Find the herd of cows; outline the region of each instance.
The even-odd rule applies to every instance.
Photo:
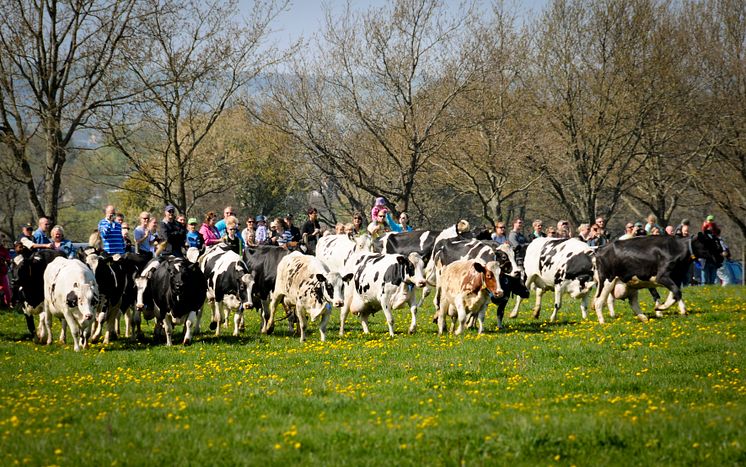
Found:
[[[369,236],[351,237],[343,234],[321,237],[312,256],[271,245],[246,249],[241,256],[220,243],[201,252],[191,248],[184,257],[163,256],[149,259],[133,253],[111,256],[91,248],[79,249],[77,259],[67,259],[54,250],[20,250],[14,261],[14,294],[25,313],[29,332],[43,343],[52,343],[51,322],[54,316],[62,322],[62,343],[69,327],[75,351],[103,337],[105,344],[118,335],[120,317],[124,316],[126,337],[141,335],[141,319],[156,320],[155,338],[172,345],[174,324],[184,324],[183,344],[187,345],[199,331],[204,301],[211,303],[210,329],[219,335],[233,313],[233,336],[244,329],[244,310],[258,309],[262,318],[261,333],[273,333],[276,309],[282,304],[290,323],[305,340],[307,319],[320,319],[319,332],[323,342],[333,306],[340,309],[340,336],[349,313],[359,317],[363,331],[368,334],[368,318],[382,309],[390,336],[394,336],[394,310],[408,308],[411,314],[410,334],[417,330],[417,311],[432,290],[438,333],[444,333],[448,317],[455,335],[476,323],[481,334],[487,307],[491,302],[497,306],[498,328],[502,328],[504,312],[510,298],[516,297],[510,318],[516,317],[521,300],[535,292],[534,318],[538,318],[544,291],[554,291],[554,306],[550,320],[556,319],[565,292],[580,300],[583,319],[587,317],[591,289],[597,284],[593,307],[601,324],[605,321],[602,312],[605,303],[613,318],[615,299],[628,299],[639,320],[648,320],[639,307],[638,290],[649,289],[655,299],[657,315],[677,302],[681,314],[687,313],[680,291],[692,260],[700,258],[722,264],[722,251],[719,240],[708,231],[689,238],[649,236],[616,241],[596,250],[579,239],[538,238],[520,250],[490,241],[488,234],[459,229],[461,223],[441,231],[426,230],[387,234],[375,241]],[[666,303],[659,303],[658,285],[670,290]],[[33,318],[39,316],[38,329]]]

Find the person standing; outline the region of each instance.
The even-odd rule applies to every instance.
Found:
[[[159,241],[158,250],[163,254],[169,254],[178,257],[183,256],[183,248],[186,242],[186,231],[184,227],[175,220],[175,207],[172,205],[167,205],[164,210],[164,217],[159,226],[158,233]]]
[[[122,222],[121,227],[123,237],[125,244],[125,252],[134,252],[133,244],[132,240],[130,236],[130,230],[129,226],[126,222]]]
[[[364,220],[361,212],[355,212],[353,215],[350,231],[351,234],[355,236],[360,235],[366,232],[364,225]]]
[[[221,238],[225,236],[226,232],[226,223],[228,218],[235,215],[234,209],[230,206],[225,206],[223,213],[223,219],[222,219],[214,224],[218,232],[218,237]]]
[[[399,218],[399,223],[396,222],[390,212],[386,210],[386,219],[391,231],[396,233],[405,232],[409,232],[414,229],[409,225],[409,215],[405,212],[400,213]]]
[[[63,226],[57,225],[52,228],[51,232],[52,240],[52,248],[61,252],[68,258],[74,258],[75,254],[75,249],[71,241],[64,238],[64,231]]]
[[[230,249],[239,255],[242,255],[245,246],[241,237],[238,232],[238,220],[234,216],[230,216],[225,220],[226,228],[226,234],[220,239],[224,244],[228,245]]]
[[[103,250],[112,255],[125,253],[125,243],[122,235],[121,224],[115,221],[116,208],[112,205],[108,205],[105,210],[105,217],[98,223],[98,230],[102,244]]]
[[[506,227],[504,222],[498,221],[495,225],[495,231],[491,234],[491,239],[499,244],[503,244],[508,243],[508,238],[506,234]]]
[[[148,227],[150,219],[150,212],[142,211],[139,216],[139,225],[134,229],[135,252],[142,255],[152,255],[151,247],[152,235]]]
[[[253,217],[248,217],[246,221],[246,228],[241,232],[241,236],[243,240],[246,247],[256,247],[257,245],[256,240],[255,221]]]
[[[374,239],[381,237],[386,231],[387,224],[385,220],[388,210],[384,207],[380,207],[378,208],[374,208],[373,215],[374,213],[373,219],[369,225],[368,224],[367,230],[370,235]]]
[[[532,224],[533,230],[528,236],[528,241],[530,242],[537,238],[547,237],[543,230],[543,221],[539,219],[535,219]]]
[[[520,218],[515,218],[513,221],[513,227],[511,231],[508,236],[508,241],[513,249],[515,250],[528,244],[526,237],[522,233],[523,224],[523,220]]]
[[[318,210],[312,207],[307,210],[308,219],[301,228],[301,232],[302,242],[306,245],[307,253],[311,254],[315,253],[316,244],[321,235],[321,228],[320,223],[318,220]]]
[[[565,220],[560,220],[557,224],[557,233],[559,238],[570,238],[571,234],[569,233],[571,232],[570,225],[569,221]]]
[[[197,219],[192,217],[188,219],[187,225],[187,229],[186,240],[188,248],[194,248],[201,249],[204,243],[202,238],[200,234],[196,229]]]
[[[2,295],[2,303],[5,307],[10,308],[12,307],[12,290],[9,279],[8,274],[11,258],[10,251],[7,244],[7,239],[3,236],[2,241],[0,244],[0,291]]]
[[[256,227],[255,240],[257,245],[263,245],[268,243],[270,239],[269,232],[266,225],[266,218],[262,215],[258,215],[255,219],[256,223]]]
[[[611,241],[611,236],[610,232],[606,229],[606,219],[602,216],[598,216],[595,221],[595,223],[598,227],[598,231],[603,239],[599,242],[602,246]]]
[[[31,223],[27,223],[22,226],[21,230],[21,234],[17,237],[16,241],[19,242],[24,238],[33,243],[33,227]]]
[[[44,245],[48,245],[51,241],[48,236],[50,223],[49,219],[46,217],[40,217],[38,220],[38,226],[37,230],[33,232],[33,240],[35,244]]]
[[[292,237],[291,241],[298,243],[301,239],[301,233],[299,228],[293,224],[293,215],[289,213],[284,216],[284,221],[287,227],[287,230],[291,233]]]
[[[205,216],[202,224],[200,227],[199,232],[203,239],[205,247],[208,247],[221,242],[221,237],[218,230],[215,225],[216,225],[217,216],[215,212],[211,211],[208,211]]]
[[[578,236],[577,238],[584,242],[588,242],[590,239],[590,233],[591,228],[589,224],[585,223],[582,223],[578,228],[577,233],[578,231]]]

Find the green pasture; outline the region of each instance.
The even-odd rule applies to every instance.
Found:
[[[396,313],[396,338],[388,338],[381,312],[371,319],[371,336],[362,335],[357,318],[348,319],[348,334],[340,339],[334,329],[326,343],[319,342],[318,323],[311,323],[308,341],[301,345],[282,322],[273,336],[259,336],[258,314],[248,315],[246,332],[239,338],[201,334],[192,347],[154,345],[124,339],[74,354],[70,345],[39,346],[27,338],[22,315],[0,311],[0,465],[176,465],[665,465],[746,465],[746,291],[739,287],[697,287],[684,290],[690,316],[671,313],[647,323],[637,322],[626,304],[618,304],[618,317],[605,325],[581,320],[577,302],[567,301],[556,324],[546,323],[551,304],[546,303],[541,320],[532,320],[527,304],[516,321],[507,319],[505,330],[497,332],[493,306],[488,311],[486,335],[438,336],[430,319],[432,307],[421,310],[418,333],[407,335],[408,313]],[[329,328],[339,326],[336,310]],[[651,301],[644,291],[642,300],[650,310]]]

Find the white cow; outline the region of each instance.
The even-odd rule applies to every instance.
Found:
[[[412,318],[408,333],[414,333],[416,329],[417,300],[414,286],[421,288],[427,285],[423,273],[423,261],[418,253],[414,252],[407,256],[392,254],[369,253],[365,254],[357,254],[349,258],[344,270],[354,273],[352,287],[347,287],[345,293],[345,301],[340,314],[340,336],[344,335],[344,326],[346,317],[349,312],[360,316],[364,333],[369,333],[367,322],[369,316],[380,309],[384,312],[390,336],[394,337],[394,323],[392,311],[408,304]]]
[[[581,311],[583,319],[586,319],[590,292],[594,284],[593,249],[584,242],[575,238],[566,239],[552,238],[537,238],[528,245],[524,262],[524,267],[526,275],[526,287],[530,290],[534,286],[536,294],[536,303],[533,310],[533,318],[539,318],[543,291],[553,290],[555,295],[553,312],[550,317],[550,321],[554,321],[561,306],[562,296],[566,291],[571,297],[581,299]],[[513,318],[517,316],[520,297],[516,306],[509,317]]]
[[[74,348],[76,352],[87,346],[99,299],[98,287],[93,272],[83,263],[76,259],[69,259],[60,257],[51,262],[47,267],[44,273],[44,308],[40,322],[40,342],[46,337],[47,343],[51,343],[51,330],[50,321],[52,317],[64,318],[62,339],[64,340],[64,324],[69,327],[72,335]]]
[[[315,255],[320,260],[328,267],[330,271],[337,272],[342,271],[346,261],[351,255],[357,252],[372,252],[373,248],[373,244],[370,235],[366,234],[356,237],[352,237],[346,234],[338,234],[324,236],[319,239],[316,246]]]
[[[320,332],[321,341],[326,341],[326,328],[331,312],[331,304],[338,307],[343,306],[343,284],[352,277],[352,273],[342,276],[336,272],[331,272],[325,264],[317,258],[297,252],[293,252],[282,259],[278,266],[276,282],[270,305],[270,314],[265,327],[261,332],[270,333],[274,330],[274,316],[277,305],[281,302],[287,311],[294,309],[300,330],[300,342],[305,341],[306,311],[313,321],[321,315]]]

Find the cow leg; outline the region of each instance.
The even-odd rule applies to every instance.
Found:
[[[581,299],[581,303],[580,304],[582,319],[585,320],[588,318],[588,308],[590,299],[589,294],[585,294]]]
[[[478,334],[483,334],[484,328],[484,323],[486,312],[486,310],[488,305],[489,304],[485,303],[480,310],[477,317],[479,325],[478,328]]]
[[[387,304],[382,307],[389,331],[390,337],[394,337],[394,323],[393,314],[390,306],[391,305]]]
[[[615,309],[614,307],[615,299],[613,294],[609,294],[607,298],[607,306],[609,310],[609,316],[613,318],[615,317]]]
[[[300,332],[300,341],[302,344],[305,340],[306,322],[305,311],[300,303],[296,303],[295,310],[295,314],[298,320],[298,325]]]
[[[125,338],[130,338],[132,335],[132,309],[131,307],[124,311],[125,331]]]
[[[326,331],[328,322],[331,314],[331,310],[326,307],[322,313],[322,318],[319,326],[320,332],[320,340],[325,343],[326,340]]]
[[[466,312],[463,301],[460,298],[455,300],[455,305],[457,313],[458,326],[454,334],[459,336],[463,331],[465,325],[466,317]]]
[[[214,299],[213,304],[213,313],[212,320],[210,325],[210,329],[215,331],[215,336],[220,336],[220,329],[222,321],[222,314],[221,303]]]
[[[555,286],[554,293],[554,300],[553,311],[549,319],[550,322],[554,322],[557,317],[558,311],[561,307],[563,290],[563,286]],[[538,314],[535,316],[538,317]]]
[[[59,343],[61,344],[65,344],[66,340],[67,322],[65,318],[61,318],[60,321],[61,325],[61,329],[59,337]],[[49,319],[50,323],[51,321],[51,316]],[[50,328],[50,333],[51,331],[51,327]],[[51,326],[51,322],[50,325]]]
[[[370,315],[367,313],[361,313],[360,317],[361,321],[361,324],[364,334],[369,334],[368,321],[368,319]]]
[[[351,303],[351,298],[346,298],[344,303],[340,310],[340,320],[339,335],[340,337],[344,336],[344,327],[346,318],[349,312],[349,308]]]
[[[594,302],[594,306],[598,319],[599,323],[604,324],[603,309],[604,303],[610,295],[609,295],[613,290],[615,286],[616,279],[610,281],[606,280],[603,280],[603,288],[599,287],[599,290],[595,298]]]
[[[543,296],[544,291],[542,288],[536,287],[535,290],[536,296],[535,305],[533,309],[533,317],[534,319],[538,319],[540,315],[542,299],[542,294]]]
[[[678,302],[674,298],[673,293],[669,292],[666,301],[662,305],[656,302],[655,311],[657,317],[663,317],[663,311],[669,309],[674,303]],[[685,310],[683,314],[687,314]]]
[[[519,310],[520,302],[521,304],[522,299],[520,296],[516,296],[516,301],[514,306],[509,316],[512,319],[517,318]]]
[[[170,316],[167,313],[163,320],[162,324],[165,332],[166,338],[166,346],[172,346],[172,335],[174,327],[173,323]]]
[[[238,336],[243,322],[243,308],[244,307],[240,306],[236,309],[234,316],[234,327],[233,336]]]
[[[640,307],[639,302],[639,291],[636,289],[631,289],[628,293],[628,297],[631,307],[635,313],[637,318],[642,322],[647,322],[648,320],[647,316],[643,313]]]
[[[411,323],[407,333],[412,334],[416,333],[417,323],[417,310],[418,310],[416,302],[416,293],[414,290],[409,292],[411,294],[409,299],[411,318]]]
[[[447,306],[445,306],[441,303],[436,312],[437,319],[438,333],[440,336],[444,333],[446,325],[445,324],[445,318],[446,310]]]
[[[270,335],[274,330],[274,317],[276,310],[277,306],[284,296],[285,295],[272,293],[272,297],[269,306],[268,313],[265,325],[260,332]]]
[[[191,345],[193,334],[193,329],[196,325],[197,317],[197,313],[193,311],[188,314],[185,320],[184,327],[185,325],[185,333],[183,343],[184,346],[188,346]]]
[[[74,351],[78,353],[81,349],[80,344],[81,337],[80,333],[80,329],[77,322],[70,310],[63,311],[64,318],[71,332],[71,336],[73,341]]]
[[[24,313],[26,324],[30,334],[32,337],[37,336],[37,333],[33,315]]]
[[[498,330],[500,330],[504,329],[503,322],[504,316],[504,312],[507,305],[507,299],[506,301],[505,299],[500,301],[497,305],[497,312],[496,310],[497,318],[497,324]]]
[[[107,328],[104,337],[104,344],[109,344],[112,339],[116,339],[118,330],[119,316],[120,312],[117,308],[117,310],[110,310],[110,312],[106,324]]]

